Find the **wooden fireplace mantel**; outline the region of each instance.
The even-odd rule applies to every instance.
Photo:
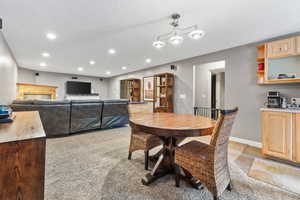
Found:
[[[56,91],[57,87],[55,86],[42,85],[32,84],[21,83],[17,83],[17,99],[22,100],[23,100],[25,95],[49,95],[51,99],[52,100],[56,99]]]

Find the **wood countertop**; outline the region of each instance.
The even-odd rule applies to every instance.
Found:
[[[15,116],[14,121],[13,123],[8,123],[0,124],[0,143],[5,143],[19,141],[27,140],[46,137],[41,121],[39,114],[37,111],[31,111],[27,112],[14,112],[13,115]]]
[[[207,135],[211,135],[216,122],[216,121],[209,118],[198,116],[187,114],[163,113],[152,113],[150,114],[146,114],[135,116],[130,117],[130,126],[135,129],[139,129],[143,132],[161,136],[170,136],[187,137],[191,137]]]

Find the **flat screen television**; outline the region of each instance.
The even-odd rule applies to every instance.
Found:
[[[79,95],[80,94],[91,94],[91,83],[89,82],[85,82],[71,81],[67,81],[66,84],[66,93],[69,94],[75,95],[75,94]]]

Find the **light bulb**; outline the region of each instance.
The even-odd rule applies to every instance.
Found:
[[[201,30],[195,30],[191,32],[187,35],[192,39],[196,39],[197,40],[201,38],[205,35],[205,32]]]
[[[165,46],[165,42],[161,41],[157,40],[159,41],[154,41],[153,44],[154,47],[158,49],[163,48]]]
[[[172,36],[169,40],[169,41],[171,44],[176,46],[177,45],[181,44],[183,41],[183,37],[178,35],[176,35]]]

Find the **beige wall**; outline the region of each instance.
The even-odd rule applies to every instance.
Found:
[[[15,99],[16,95],[16,91],[17,73],[17,65],[10,51],[9,47],[1,30],[0,31],[0,105],[5,105],[9,104]]]

